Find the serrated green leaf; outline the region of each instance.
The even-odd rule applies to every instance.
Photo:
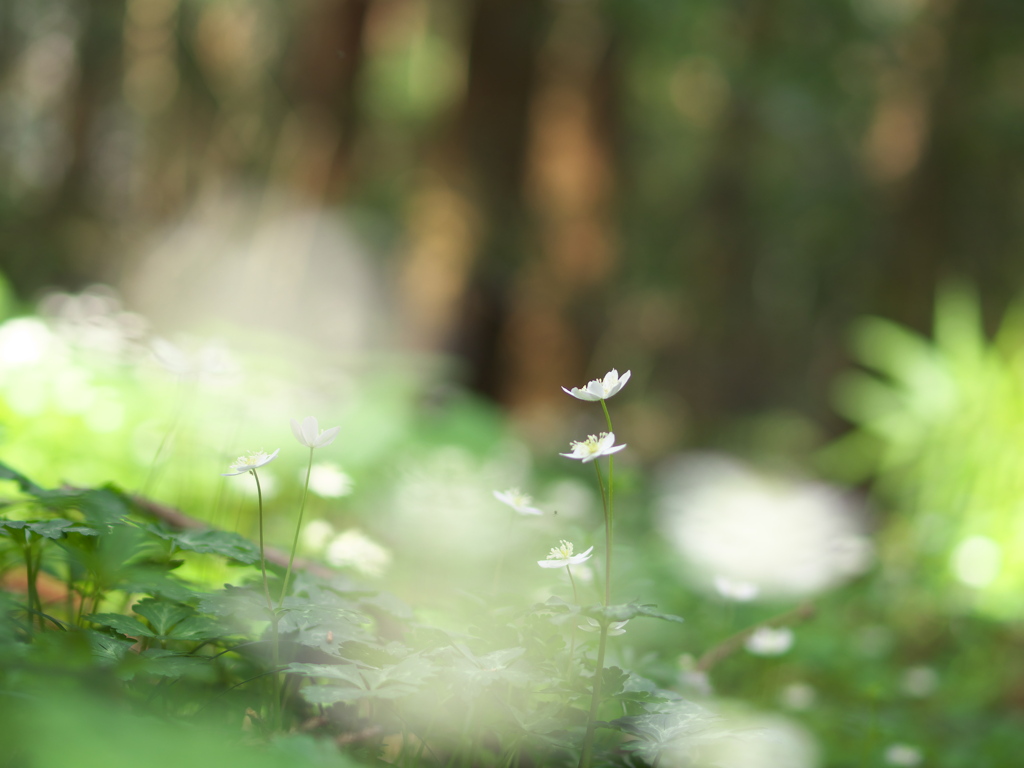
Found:
[[[167,601],[149,598],[141,601],[133,606],[133,611],[148,620],[151,626],[158,636],[166,637],[175,625],[194,614],[191,608]]]
[[[120,492],[113,485],[97,489],[60,489],[49,491],[42,491],[36,496],[48,509],[56,510],[78,509],[89,522],[95,525],[107,526],[122,523],[130,515],[131,509],[128,503]]]
[[[166,637],[171,640],[196,641],[203,641],[217,639],[228,634],[222,626],[212,618],[203,616],[190,616],[175,626]]]
[[[609,605],[610,606],[595,605],[587,606],[583,612],[599,621],[603,618],[607,622],[619,622],[631,620],[637,616],[645,616],[678,623],[683,623],[684,619],[678,616],[661,613],[653,609],[656,606],[636,603]]]
[[[178,580],[168,575],[168,571],[164,567],[147,565],[131,566],[123,572],[114,587],[128,593],[137,594],[146,594],[165,598],[182,603],[195,600],[196,594]]]
[[[208,659],[179,654],[161,649],[150,649],[140,654],[140,658],[144,663],[144,671],[148,674],[160,677],[178,677],[206,670],[209,664]]]
[[[114,663],[123,659],[135,641],[93,630],[84,630],[88,639],[94,655],[102,662]]]
[[[291,663],[283,671],[313,678],[323,678],[343,681],[364,689],[369,687],[367,682],[362,676],[358,667],[351,664],[341,664],[335,665],[325,664]]]
[[[34,522],[27,525],[25,529],[30,530],[38,535],[51,539],[56,540],[69,533],[81,533],[87,535],[94,536],[99,535],[97,531],[91,527],[76,523],[65,519],[59,518],[47,521]]]
[[[602,672],[602,693],[606,696],[615,696],[623,691],[624,684],[628,676],[622,669],[616,666],[605,667]]]
[[[190,530],[170,535],[169,538],[181,549],[202,554],[211,554],[220,555],[232,560],[245,564],[252,564],[259,561],[259,550],[257,546],[237,533],[210,529]]]
[[[233,626],[269,621],[271,616],[264,596],[251,589],[226,585],[224,590],[204,595],[200,598],[198,608],[200,612],[224,619]]]
[[[85,617],[93,623],[109,627],[119,633],[129,637],[156,637],[155,633],[139,621],[133,617],[114,613],[100,613]]]

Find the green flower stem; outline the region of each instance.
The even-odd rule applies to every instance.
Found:
[[[261,485],[256,470],[253,469],[249,471],[254,476],[257,487],[259,516],[258,520],[259,524],[259,539],[260,561],[263,585],[268,608],[273,612],[274,609],[273,602],[270,596],[266,566],[264,535],[264,517]]]
[[[610,595],[612,560],[612,521],[610,501],[610,487],[606,490],[599,463],[596,459],[593,463],[596,472],[603,503],[606,538],[606,566],[604,600],[604,606],[610,605]]]
[[[29,626],[34,628],[36,617],[42,608],[37,589],[36,578],[38,571],[32,556],[31,532],[27,528],[24,532],[25,541],[23,550],[26,572],[27,593],[29,614]],[[44,626],[41,617],[39,622],[41,630]]]
[[[596,732],[598,714],[600,705],[604,664],[608,627],[607,619],[602,619],[600,639],[592,692],[592,698],[588,718],[587,728],[578,768],[590,768],[593,757],[593,748]]]
[[[279,606],[283,603],[287,590],[299,539],[308,492],[309,481],[310,479],[314,448],[310,446],[309,453],[309,460],[305,480],[298,521],[293,539],[293,542],[285,575],[279,601]]]
[[[266,566],[264,535],[264,520],[262,494],[261,487],[256,469],[250,470],[254,477],[257,485],[259,513],[259,531],[260,561],[264,591],[271,619],[272,641],[272,665],[271,674],[273,693],[271,704],[270,726],[274,729],[280,728],[281,701],[280,680],[278,673],[279,656],[278,618],[270,594]]]
[[[567,678],[571,676],[572,665],[575,649],[575,640],[577,628],[574,620],[571,632],[571,642],[566,671]],[[574,602],[578,607],[579,603],[577,588],[569,566],[567,564],[566,568],[573,590]]]
[[[566,564],[566,570],[570,580],[572,586],[574,598],[574,603],[579,606],[579,602],[577,590],[574,578],[572,575],[570,567]]]
[[[588,716],[588,722],[579,764],[579,768],[590,768],[593,757],[593,749],[596,733],[597,719],[601,702],[601,693],[608,628],[608,621],[606,617],[602,619],[598,656],[595,669],[591,704]],[[613,534],[612,529],[614,512],[613,499],[614,458],[608,455],[608,481],[606,486],[598,461],[593,461],[603,502],[606,538],[606,564],[604,602],[606,608],[610,603],[612,568]],[[610,434],[614,432],[606,402],[602,398],[600,402]]]

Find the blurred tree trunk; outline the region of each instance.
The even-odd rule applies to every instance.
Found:
[[[882,224],[887,237],[875,266],[875,303],[878,313],[925,332],[931,329],[934,298],[938,282],[958,272],[965,276],[974,270],[959,271],[956,264],[956,217],[954,187],[965,169],[957,167],[964,147],[957,146],[957,127],[961,114],[964,94],[953,71],[960,67],[972,71],[973,62],[961,59],[967,5],[956,0],[932,0],[918,22],[908,29],[898,48],[902,56],[896,68],[882,72],[879,97],[866,145],[867,170],[878,186],[879,197],[888,204]]]
[[[506,320],[509,290],[524,262],[524,253],[529,249],[528,218],[523,196],[530,107],[536,82],[536,57],[541,43],[545,13],[543,0],[471,0],[468,4],[468,55],[466,92],[458,114],[430,152],[425,173],[410,206],[410,244],[403,277],[403,299],[415,347],[450,349],[467,363],[464,379],[472,389],[492,397],[500,397],[503,372],[499,354],[499,337]]]
[[[538,433],[551,435],[550,420],[566,406],[560,386],[575,385],[606,371],[592,368],[607,361],[591,361],[597,342],[608,332],[610,279],[619,263],[615,209],[616,178],[612,140],[614,136],[616,64],[614,37],[603,16],[590,4],[559,4],[553,14],[551,28],[538,59],[539,74],[530,109],[530,130],[525,193],[531,216],[531,249],[509,292],[509,313],[501,334],[502,401],[511,406],[524,421],[536,425]]]
[[[3,266],[22,293],[31,295],[46,286],[56,284],[77,288],[104,275],[111,234],[102,204],[110,200],[98,192],[106,191],[99,182],[97,163],[100,154],[97,140],[102,134],[101,124],[107,107],[117,99],[120,80],[121,36],[124,2],[118,1],[83,6],[77,52],[78,77],[73,87],[60,142],[67,158],[62,176],[46,200],[22,222],[13,239],[31,243],[31,247],[11,248],[21,258]]]
[[[773,365],[771,328],[759,320],[754,276],[760,248],[752,178],[757,161],[756,154],[760,129],[756,112],[757,74],[772,53],[779,6],[777,0],[750,0],[734,3],[735,29],[733,37],[738,48],[737,75],[730,96],[691,219],[700,227],[693,255],[693,284],[688,287],[701,325],[684,356],[680,380],[685,382],[696,426],[717,424],[726,413],[748,411],[762,406]]]
[[[293,110],[285,122],[292,165],[288,170],[291,188],[315,200],[339,200],[350,185],[351,154],[360,119],[359,84],[364,55],[364,33],[373,0],[321,0],[309,5],[295,32],[295,63],[290,76],[288,98]]]

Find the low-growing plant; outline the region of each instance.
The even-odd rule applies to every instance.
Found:
[[[364,587],[337,570],[296,557],[314,451],[331,445],[339,429],[321,430],[315,418],[291,422],[295,439],[310,451],[306,479],[289,551],[269,547],[264,536],[265,503],[259,471],[281,453],[253,452],[236,460],[225,475],[251,475],[257,491],[259,542],[204,525],[180,512],[114,488],[44,488],[8,465],[0,465],[0,477],[17,490],[4,503],[0,531],[0,562],[7,587],[0,652],[0,692],[39,700],[58,681],[105,695],[138,712],[155,712],[184,724],[218,724],[241,741],[276,742],[302,734],[333,742],[352,760],[411,766],[658,765],[667,754],[673,763],[692,760],[736,731],[710,708],[607,659],[617,637],[634,630],[633,620],[651,618],[675,624],[683,621],[639,600],[621,601],[615,582],[615,458],[620,452],[607,402],[630,381],[615,371],[567,394],[599,405],[608,430],[575,442],[563,456],[593,466],[603,517],[603,538],[580,552],[568,534],[537,565],[555,575],[564,572],[568,587],[539,602],[503,590],[504,552],[491,574],[481,574],[480,589],[462,596],[460,614],[440,622],[422,621],[415,609],[390,593]],[[690,672],[697,679],[721,659],[757,637],[752,626],[705,653]],[[512,524],[524,524],[545,514],[526,493],[514,489],[493,494],[512,510]],[[807,608],[762,621],[761,632],[807,618]],[[194,575],[218,567],[229,583],[215,590]],[[585,571],[596,581],[594,588],[577,582]],[[594,561],[603,563],[599,575],[588,571]]]

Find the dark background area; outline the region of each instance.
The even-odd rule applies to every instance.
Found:
[[[453,352],[464,361],[463,380],[527,421],[563,407],[559,385],[577,385],[613,366],[632,369],[665,447],[712,437],[737,418],[776,411],[798,413],[835,435],[843,426],[829,406],[829,386],[848,361],[848,330],[853,319],[873,313],[927,331],[937,284],[955,277],[977,286],[990,328],[1020,291],[1024,226],[1024,6],[1014,0],[690,0],[305,0],[283,3],[266,0],[8,0],[0,11],[0,267],[26,305],[48,288],[78,289],[97,280],[120,287],[156,234],[174,227],[203,201],[228,199],[238,192],[369,224],[369,265],[390,286],[400,343],[414,349]]]

